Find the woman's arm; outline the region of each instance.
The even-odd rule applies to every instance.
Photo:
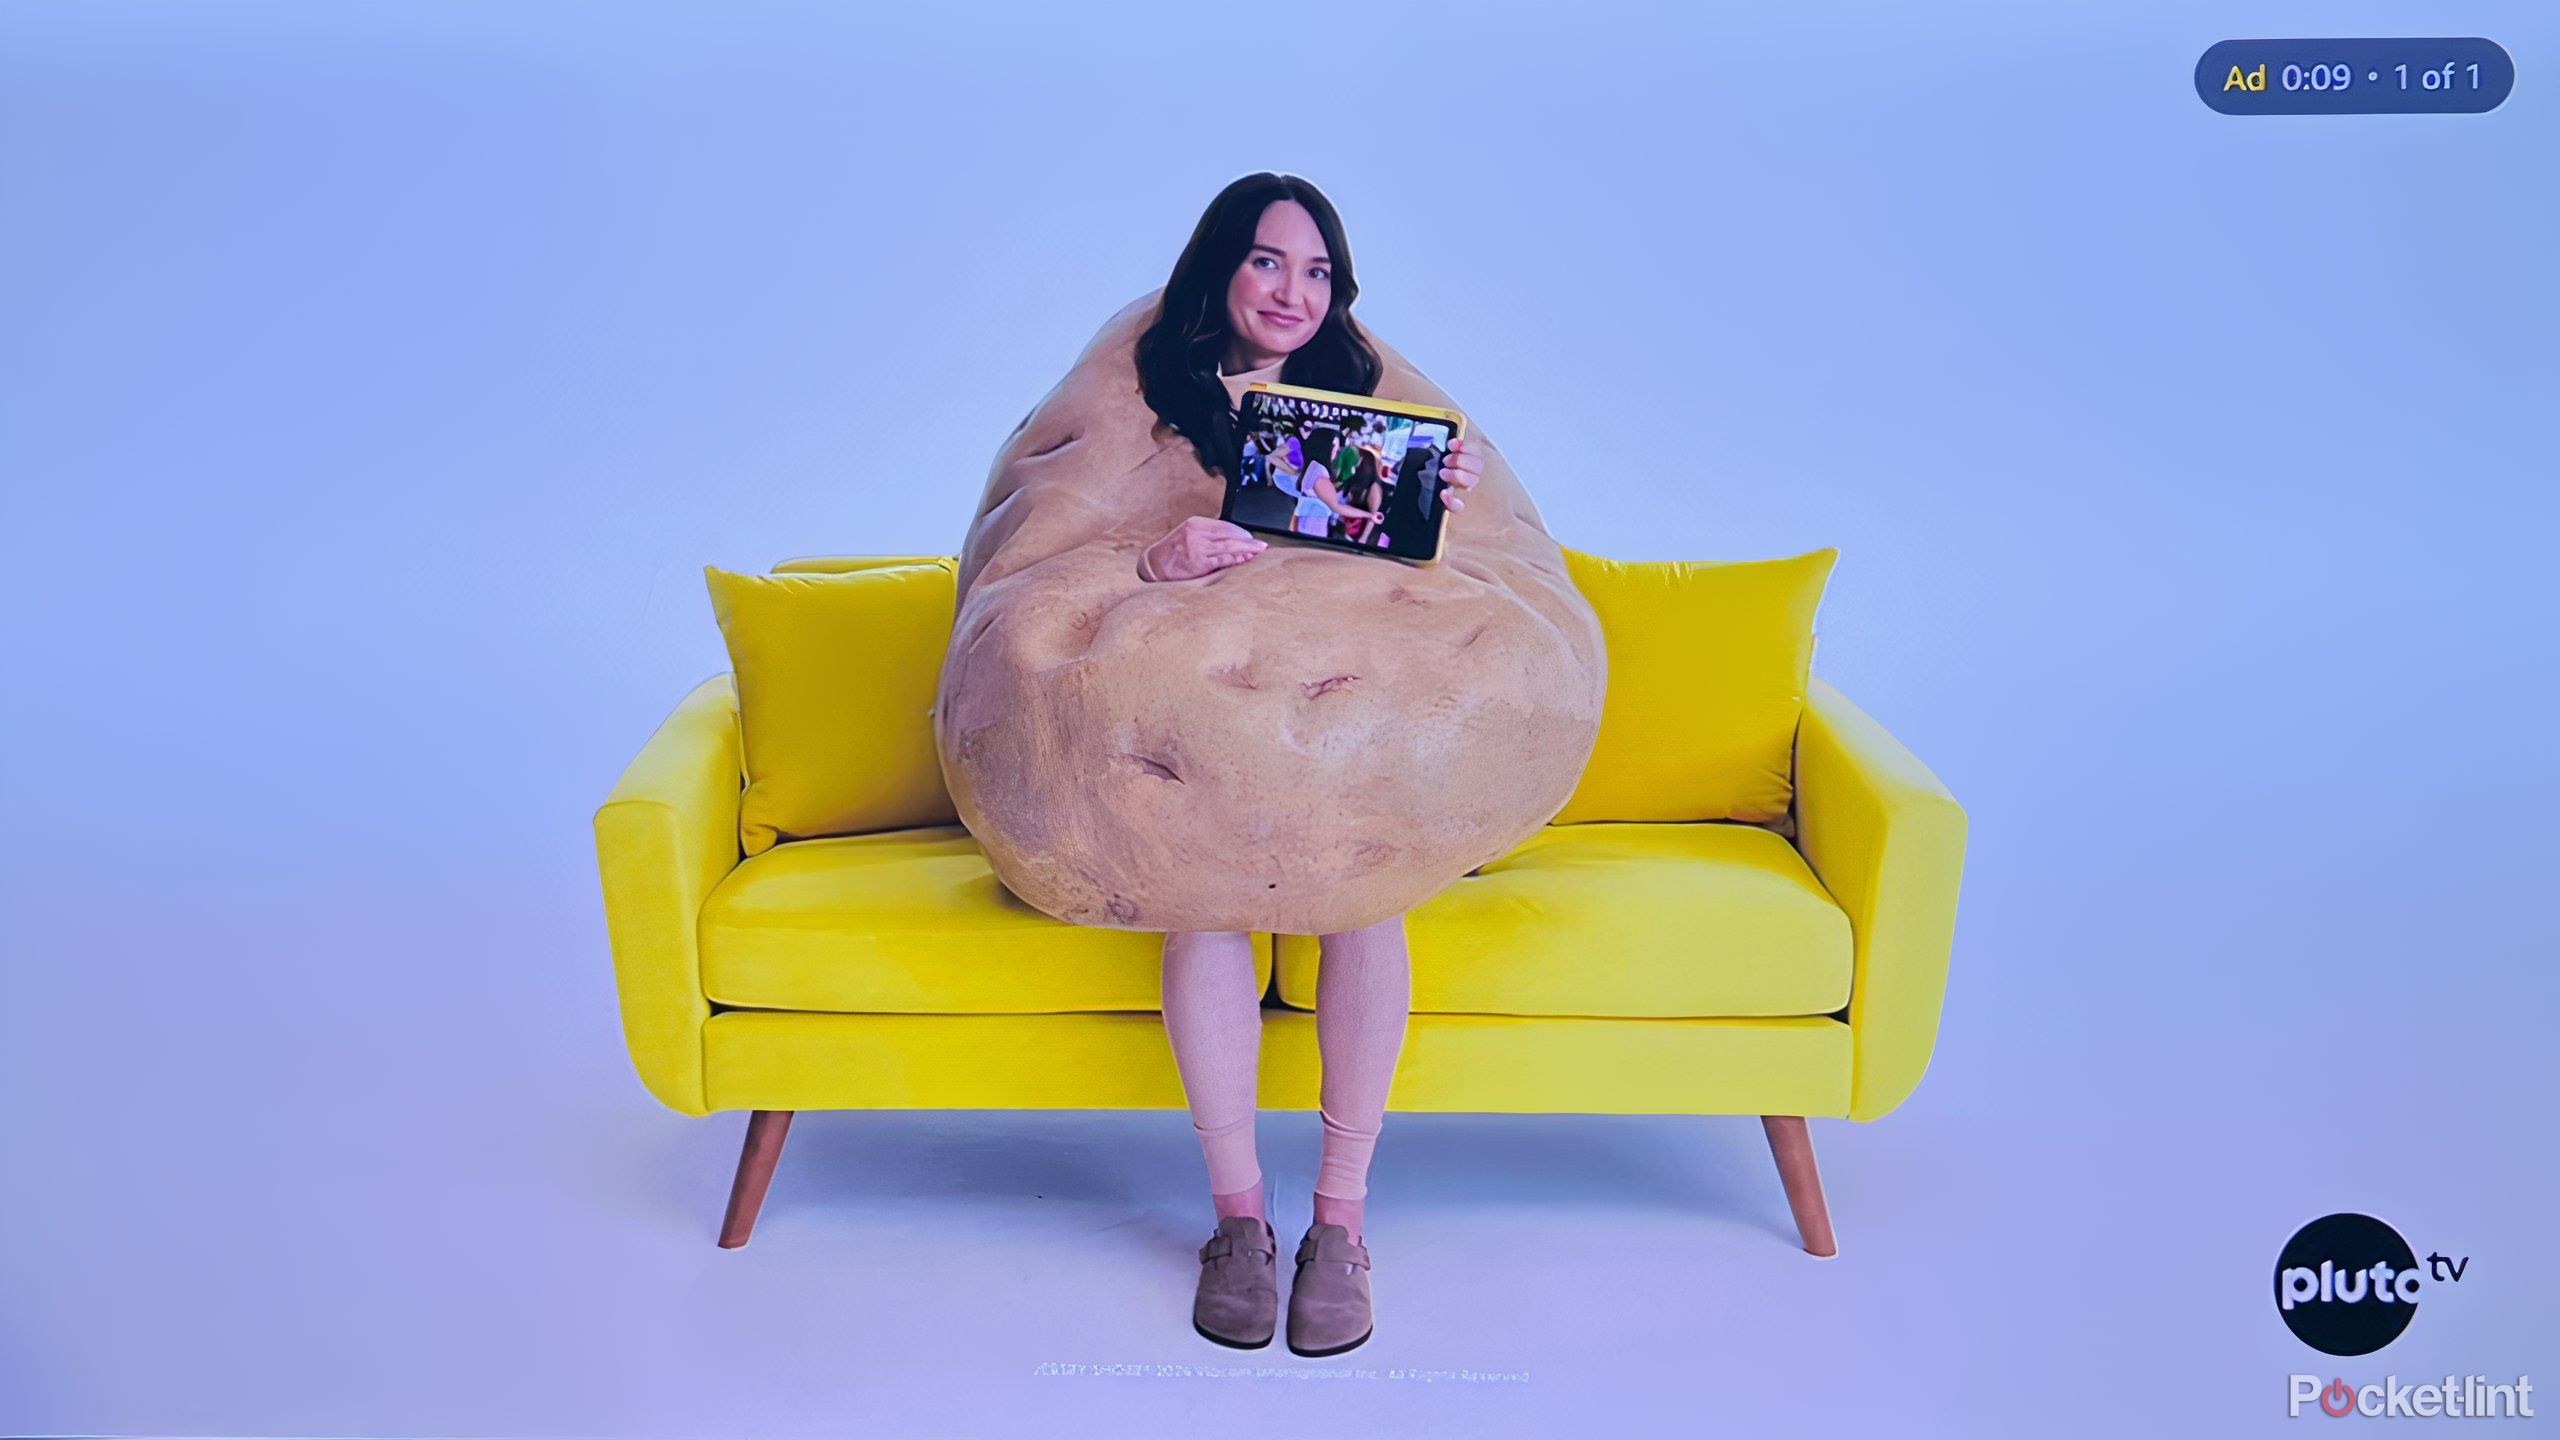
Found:
[[[1351,505],[1342,495],[1332,479],[1320,476],[1317,482],[1316,497],[1334,514],[1347,518],[1360,518],[1369,516],[1369,512]]]

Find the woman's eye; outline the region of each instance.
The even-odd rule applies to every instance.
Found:
[[[1324,267],[1312,267],[1309,272],[1310,279],[1329,279],[1329,271]]]
[[[1250,262],[1257,267],[1270,267],[1276,264],[1270,257],[1257,256]]]

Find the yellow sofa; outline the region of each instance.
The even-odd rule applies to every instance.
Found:
[[[1966,830],[1962,809],[1919,759],[1817,675],[1795,737],[1794,843],[1770,827],[1726,822],[1552,824],[1408,914],[1414,1011],[1388,1102],[1392,1111],[1760,1115],[1807,1251],[1836,1253],[1804,1118],[1877,1119],[1905,1100],[1927,1065],[1938,1027]],[[624,1032],[640,1079],[678,1113],[752,1112],[719,1244],[746,1243],[794,1111],[872,1108],[1185,1108],[1160,1016],[1160,936],[1055,922],[1011,896],[957,824],[786,842],[742,860],[740,723],[732,671],[694,686],[631,761],[593,821]],[[1265,998],[1260,1098],[1268,1109],[1317,1108],[1313,937],[1254,937]],[[807,557],[774,568],[824,572],[882,564],[880,557]]]

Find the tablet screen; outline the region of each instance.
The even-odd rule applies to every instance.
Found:
[[[1439,413],[1415,415],[1361,401],[1366,397],[1317,398],[1311,394],[1248,389],[1239,405],[1240,456],[1221,517],[1249,529],[1367,553],[1418,561],[1437,559],[1445,510],[1439,499],[1439,468],[1458,427]]]

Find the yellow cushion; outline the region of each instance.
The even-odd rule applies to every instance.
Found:
[[[841,573],[849,571],[912,564],[941,564],[956,570],[960,558],[955,555],[876,556],[835,555],[797,557],[780,562],[771,567],[773,573]]]
[[[1414,1012],[1535,1016],[1750,1017],[1829,1014],[1848,1003],[1854,948],[1851,925],[1791,844],[1767,829],[1737,824],[1596,823],[1545,827],[1512,851],[1451,885],[1406,915]],[[1313,936],[1275,936],[1280,997],[1286,1005],[1315,1008],[1321,945]]]
[[[742,853],[757,856],[783,839],[871,832],[957,822],[935,751],[930,713],[955,608],[956,564],[936,559],[828,573],[740,574],[705,566],[710,596],[730,654],[739,699],[743,793],[739,808]]]
[[[1075,1011],[1151,1011],[1161,1009],[1162,936],[1156,933],[1064,924],[1030,908],[1004,888],[965,829],[955,824],[895,832],[794,842],[745,861],[713,890],[700,914],[703,993],[724,1005],[812,1011],[916,1013],[1041,1013]],[[1264,988],[1270,971],[1268,938],[1256,938],[1256,990]]]
[[[1576,789],[1552,822],[1734,820],[1761,824],[1785,819],[1791,802],[1793,748],[1810,672],[1815,611],[1839,552],[1829,547],[1787,559],[1735,562],[1621,562],[1566,548],[1569,573],[1598,615],[1607,645],[1607,691],[1596,746]]]

